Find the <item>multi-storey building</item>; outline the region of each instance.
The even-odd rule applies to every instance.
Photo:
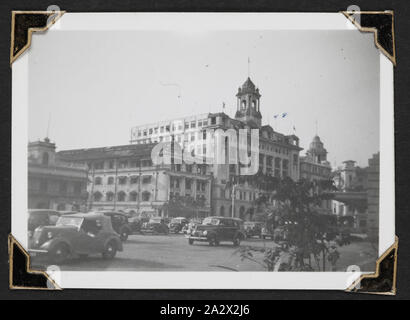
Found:
[[[324,147],[324,145],[319,136],[316,135],[311,143],[309,148],[306,153],[306,157],[301,157],[300,162],[300,178],[311,180],[327,180],[331,178],[332,169],[330,164],[327,160],[327,151]]]
[[[211,177],[208,173],[205,166],[197,165],[175,164],[154,165],[151,158],[151,153],[155,144],[146,144],[140,145],[133,144],[127,145],[110,147],[70,150],[58,152],[58,156],[66,161],[74,162],[86,165],[88,169],[89,181],[87,189],[89,195],[88,204],[90,210],[118,210],[145,215],[175,216],[179,213],[169,212],[169,200],[175,198],[184,199],[188,198],[192,199],[192,212],[185,214],[190,215],[207,216],[210,212]]]
[[[167,209],[171,200],[177,198],[192,198],[196,204],[201,203],[201,208],[196,207],[196,212],[203,216],[211,214],[226,216],[232,215],[250,220],[255,212],[255,200],[263,190],[258,190],[250,177],[243,177],[239,180],[241,164],[198,162],[191,165],[185,162],[172,164],[163,163],[154,165],[151,158],[151,150],[159,143],[167,143],[178,144],[183,150],[195,144],[197,154],[207,154],[209,146],[207,138],[218,129],[223,132],[232,129],[236,132],[241,129],[257,129],[259,136],[259,172],[280,178],[289,177],[295,180],[299,180],[299,154],[300,150],[298,137],[294,135],[286,135],[276,132],[270,125],[262,125],[262,116],[260,112],[260,93],[249,77],[237,91],[237,109],[234,119],[223,112],[203,114],[179,119],[138,126],[131,129],[130,145],[102,148],[63,151],[59,153],[60,158],[88,165],[91,183],[87,186],[90,197],[89,203],[95,208],[111,208],[139,212],[149,212],[157,214],[168,214]],[[226,137],[226,148],[232,148],[233,142]]]
[[[351,217],[353,220],[353,226],[356,232],[366,233],[368,231],[367,196],[368,169],[359,167],[355,165],[355,161],[351,160],[343,161],[343,166],[333,172],[333,180],[338,191],[335,195],[335,200],[332,201],[333,213],[342,217]]]
[[[85,206],[87,197],[86,191],[87,181],[87,171],[85,167],[77,164],[61,161],[56,157],[55,144],[50,142],[48,138],[43,141],[30,142],[28,145],[28,208],[31,209],[39,208],[43,209],[68,210],[80,210]]]
[[[248,76],[244,84],[238,88],[237,97],[237,109],[234,119],[223,112],[205,114],[135,127],[131,129],[131,144],[140,144],[173,141],[179,143],[182,149],[195,142],[199,145],[199,149],[206,150],[207,146],[205,140],[209,130],[224,130],[259,129],[259,169],[261,173],[278,177],[289,177],[295,180],[299,180],[299,154],[300,150],[298,137],[294,135],[285,135],[277,132],[269,125],[262,125],[262,116],[260,110],[260,101],[261,95],[258,89]],[[212,164],[207,167],[212,175],[212,213],[223,216],[232,215],[250,220],[255,212],[254,201],[263,190],[259,190],[251,183],[251,179],[241,179],[241,183],[237,178],[240,174],[240,165],[230,164]]]
[[[323,143],[318,135],[316,135],[310,144],[309,148],[306,153],[306,157],[301,157],[300,162],[300,178],[305,179],[310,181],[331,180],[332,169],[330,164],[327,160],[327,151],[324,147]],[[321,206],[321,211],[325,214],[332,214],[332,200],[323,200]]]

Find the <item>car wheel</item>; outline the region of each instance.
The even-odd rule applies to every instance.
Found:
[[[52,262],[57,264],[61,264],[64,262],[69,258],[70,252],[69,248],[67,245],[63,244],[59,244],[52,250],[51,255]]]
[[[216,236],[214,236],[210,239],[209,244],[211,246],[218,246],[219,244],[218,240],[217,240]]]
[[[193,245],[194,244],[194,240],[193,239],[189,239],[189,241],[188,239],[189,245]]]
[[[117,246],[114,241],[110,241],[106,246],[105,250],[103,253],[103,258],[109,260],[109,259],[113,259],[116,255],[117,251]]]
[[[127,230],[126,230],[122,231],[122,232],[120,236],[121,241],[125,242],[125,240],[126,242],[129,236],[129,234]]]
[[[236,237],[235,237],[233,241],[233,245],[237,247],[238,246],[240,245],[241,240],[239,236],[238,236]]]

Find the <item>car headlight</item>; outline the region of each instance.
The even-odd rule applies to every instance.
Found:
[[[49,238],[47,239],[52,239],[53,237],[53,236],[52,232],[48,232],[47,237]]]
[[[206,229],[204,232],[203,230],[203,234],[205,237],[208,233],[208,231]]]

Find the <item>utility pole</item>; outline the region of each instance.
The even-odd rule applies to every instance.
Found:
[[[235,190],[236,192],[236,186],[238,185],[233,185],[232,188],[232,196],[231,194],[232,200],[232,213],[231,211],[232,218],[234,218],[235,208],[235,200],[236,194]]]
[[[93,163],[91,164],[92,168],[92,179],[91,190],[90,192],[87,211],[89,211],[91,210],[93,205],[94,190],[94,186],[95,172],[94,165]],[[89,170],[87,170],[87,180],[88,178],[88,174]]]

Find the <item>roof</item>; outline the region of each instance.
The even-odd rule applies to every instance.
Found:
[[[250,89],[254,90],[256,86],[255,85],[250,78],[249,76],[244,83],[243,82],[242,89]]]
[[[98,159],[99,160],[114,158],[129,157],[151,157],[151,152],[156,143],[152,143],[150,144],[133,144],[116,146],[96,148],[79,149],[59,151],[57,154],[59,158],[65,161],[82,161]]]

